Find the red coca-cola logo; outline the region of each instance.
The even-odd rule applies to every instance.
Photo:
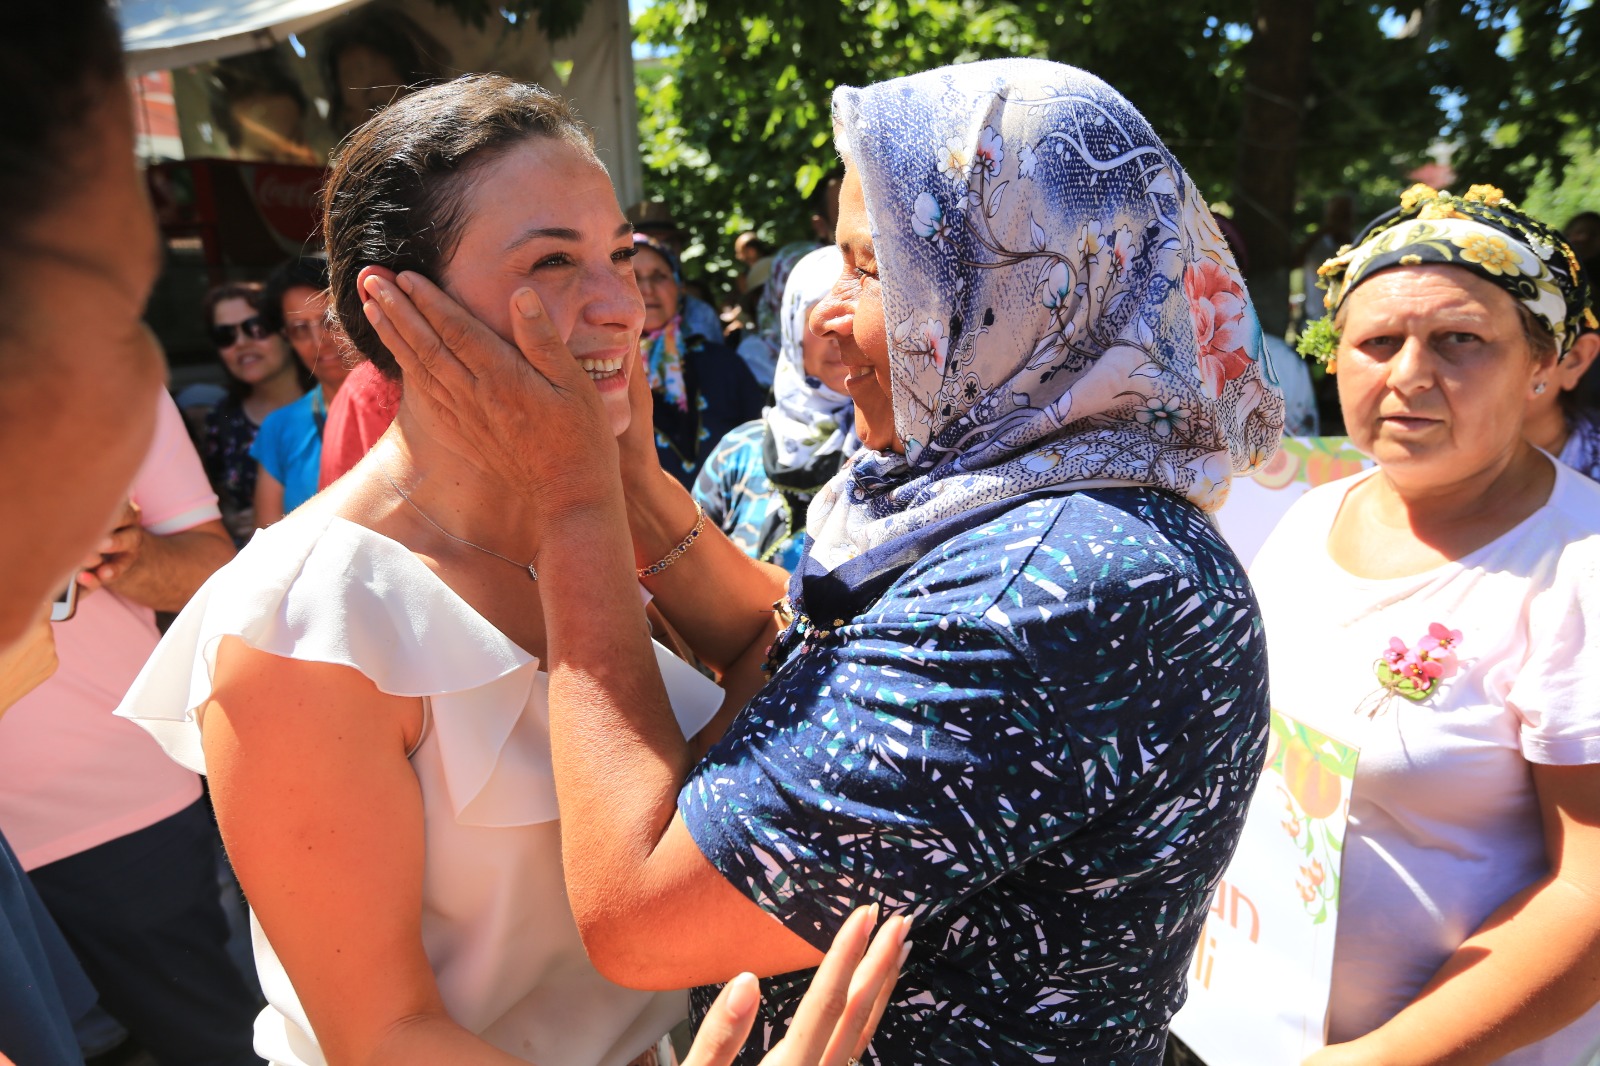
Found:
[[[320,219],[321,207],[321,191],[327,173],[321,168],[268,164],[254,164],[242,168],[245,181],[259,214],[278,241],[287,247],[296,248],[304,244],[314,232]]]

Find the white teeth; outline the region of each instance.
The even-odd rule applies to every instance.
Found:
[[[624,362],[622,357],[607,359],[594,359],[582,358],[578,360],[582,369],[592,376],[602,376],[620,371]]]

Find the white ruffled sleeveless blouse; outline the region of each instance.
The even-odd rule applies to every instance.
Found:
[[[423,699],[428,724],[410,759],[422,791],[426,841],[421,934],[446,1007],[457,1023],[526,1062],[622,1066],[648,1048],[686,1013],[685,994],[639,992],[618,987],[596,973],[583,950],[565,894],[548,729],[547,676],[538,662],[478,614],[402,544],[313,506],[256,535],[236,560],[215,574],[180,614],[116,712],[143,725],[177,762],[201,774],[206,771],[195,710],[210,697],[217,645],[226,635],[285,658],[345,665],[361,671],[384,693]],[[326,1066],[290,980],[252,913],[251,922],[257,967],[268,1003],[255,1024],[255,1050],[276,1066]],[[687,737],[702,729],[721,702],[722,690],[657,645],[657,655],[677,719]]]

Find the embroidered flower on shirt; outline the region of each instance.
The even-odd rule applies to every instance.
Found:
[[[1398,637],[1392,637],[1374,666],[1381,688],[1359,704],[1358,710],[1373,718],[1382,713],[1396,695],[1417,703],[1429,699],[1442,681],[1455,675],[1459,668],[1457,649],[1463,638],[1462,633],[1436,621],[1428,626],[1428,632],[1411,647]]]

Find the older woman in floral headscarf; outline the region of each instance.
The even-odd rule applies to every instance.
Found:
[[[1600,487],[1527,443],[1529,400],[1547,393],[1566,360],[1591,361],[1598,346],[1589,283],[1565,239],[1484,185],[1457,196],[1419,185],[1321,269],[1328,311],[1304,347],[1332,360],[1350,439],[1376,461],[1375,469],[1308,492],[1286,515],[1252,564],[1270,645],[1273,707],[1359,749],[1340,868],[1327,1046],[1308,1063],[1486,1062],[1532,1066],[1587,1062],[1600,1029],[1600,582]],[[1273,814],[1250,829],[1282,821],[1283,796],[1261,795]]]
[[[1267,702],[1264,643],[1251,586],[1206,514],[1226,498],[1230,479],[1273,454],[1283,410],[1242,283],[1197,190],[1139,113],[1107,85],[1078,70],[1034,59],[951,67],[834,96],[837,137],[847,165],[838,234],[845,270],[812,315],[812,329],[839,341],[863,449],[844,465],[809,510],[810,553],[790,583],[782,635],[761,619],[783,587],[706,524],[629,429],[619,485],[599,432],[568,431],[506,455],[541,505],[539,588],[549,636],[551,724],[570,896],[587,949],[601,971],[650,986],[715,985],[745,968],[775,976],[813,965],[856,901],[914,920],[915,944],[871,1049],[838,1049],[872,1063],[1157,1063],[1216,879],[1233,848],[1265,748]],[[699,656],[723,674],[732,726],[703,760],[668,729],[635,586],[636,574]],[[570,360],[548,336],[523,348],[553,387],[532,381],[520,391],[563,428],[593,421]],[[777,1040],[803,982],[789,975],[768,983],[767,1008],[743,1062]],[[746,671],[765,657],[770,678],[757,692]]]
[[[774,385],[775,402],[758,418],[728,433],[709,456],[692,491],[710,519],[752,557],[793,571],[803,553],[806,510],[814,495],[861,444],[854,432],[852,403],[843,390],[846,373],[836,339],[811,333],[807,324],[811,312],[840,275],[842,259],[836,245],[812,249],[789,270],[781,299],[781,347]]]

